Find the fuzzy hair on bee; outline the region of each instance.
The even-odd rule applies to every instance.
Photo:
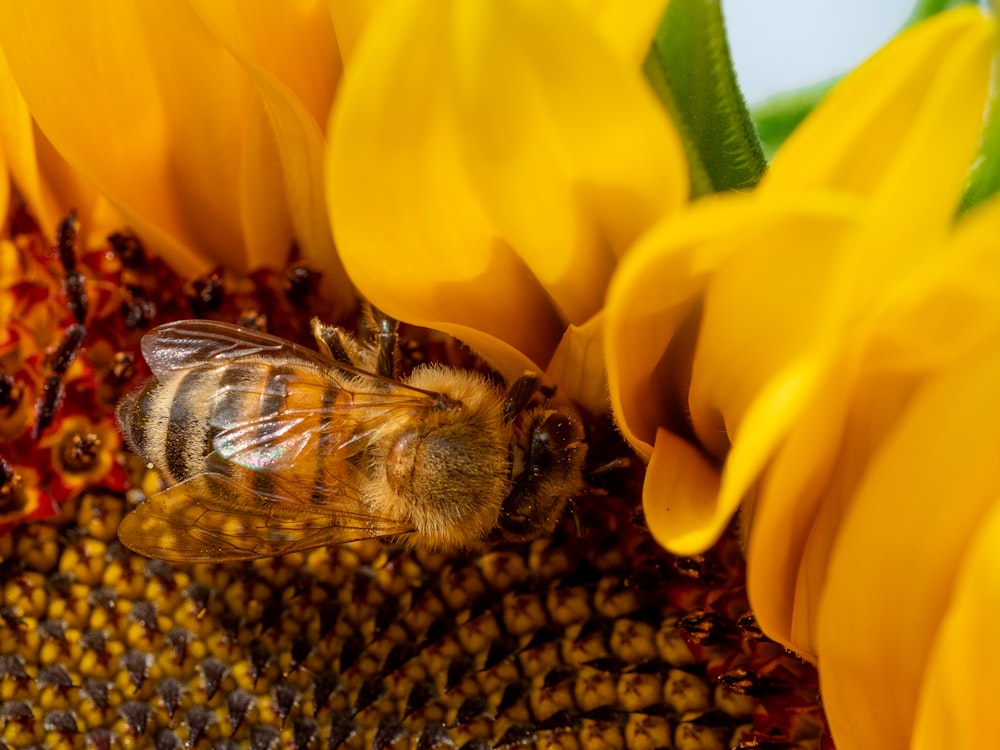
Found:
[[[552,531],[568,500],[580,492],[586,449],[581,421],[569,405],[552,403],[537,374],[527,373],[503,391],[479,374],[437,365],[419,366],[405,379],[396,378],[396,322],[372,308],[367,325],[372,334],[363,341],[341,328],[312,321],[318,352],[261,332],[221,322],[191,319],[158,327],[143,337],[142,352],[154,376],[122,400],[116,414],[127,445],[154,466],[170,485],[125,516],[118,533],[125,546],[147,556],[172,561],[220,561],[266,557],[372,537],[399,539],[414,546],[443,550],[472,549],[503,539],[523,539]]]

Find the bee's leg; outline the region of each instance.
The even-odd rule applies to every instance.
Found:
[[[370,371],[371,354],[369,349],[360,344],[354,337],[342,328],[326,324],[315,317],[311,322],[312,331],[320,351],[334,361],[344,363],[363,370]]]
[[[525,408],[540,387],[540,378],[537,373],[528,371],[522,375],[509,386],[502,413],[504,423],[509,423]]]
[[[398,321],[386,314],[369,302],[366,302],[365,317],[368,321],[370,326],[370,335],[375,345],[374,372],[383,377],[391,379],[396,378],[396,364]]]

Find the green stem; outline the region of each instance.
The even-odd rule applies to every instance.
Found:
[[[746,188],[756,184],[766,167],[763,151],[734,72],[719,0],[671,0],[661,23],[644,67],[647,78],[678,126],[688,157],[694,196],[727,190]]]

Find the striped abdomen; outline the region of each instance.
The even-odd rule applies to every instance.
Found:
[[[293,466],[306,482],[322,468],[316,463],[324,459],[323,443],[331,436],[301,433],[293,441],[295,414],[311,414],[316,426],[315,414],[329,415],[337,399],[345,397],[337,385],[313,368],[294,364],[278,364],[263,360],[244,360],[221,366],[207,366],[178,371],[161,380],[152,379],[124,399],[118,408],[118,419],[129,446],[153,464],[170,482],[179,482],[206,471],[206,457],[216,448],[225,459],[237,455],[233,462],[247,469],[272,469],[283,464]],[[294,465],[303,456],[311,466]],[[237,466],[226,473],[238,473]]]

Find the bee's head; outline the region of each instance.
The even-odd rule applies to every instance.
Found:
[[[582,469],[586,451],[583,428],[578,418],[567,411],[538,407],[525,415],[524,428],[519,431],[522,437],[514,447],[513,489],[501,508],[499,527],[505,539],[521,539],[549,531],[556,525],[567,501],[580,492],[583,486]]]

